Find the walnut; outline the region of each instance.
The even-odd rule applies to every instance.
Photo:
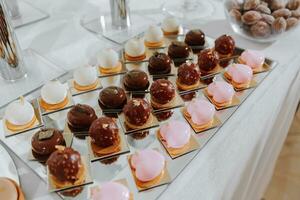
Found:
[[[245,0],[243,8],[245,9],[243,10],[250,10],[254,9],[260,4],[260,0]]]
[[[263,21],[258,21],[258,22],[251,26],[250,30],[253,36],[256,37],[266,37],[270,35],[271,33],[271,29],[270,25]]]
[[[241,12],[240,11],[236,9],[232,9],[231,11],[230,9],[229,15],[234,19],[239,22],[241,21]]]
[[[291,11],[289,9],[283,8],[281,9],[279,9],[273,12],[272,15],[276,18],[282,17],[287,18],[291,16]]]
[[[275,33],[281,33],[285,31],[287,26],[287,22],[286,22],[285,18],[281,17],[277,18],[276,18],[272,25],[272,28]]]
[[[275,19],[272,15],[262,14],[262,20],[266,22],[270,25],[272,25]]]
[[[262,1],[260,5],[268,7],[268,3],[264,1]]]
[[[242,17],[242,20],[245,24],[250,25],[254,24],[259,21],[262,17],[260,13],[256,11],[247,11],[247,13],[246,11]]]
[[[257,6],[255,10],[259,12],[267,14],[271,14],[271,11],[268,7],[261,4],[262,5]]]
[[[283,0],[273,0],[269,2],[269,8],[274,11],[275,10],[277,10],[285,7],[285,4]]]
[[[286,7],[291,10],[295,10],[299,8],[300,6],[300,0],[289,0]]]
[[[226,3],[226,8],[227,6],[228,10],[234,9],[241,10],[242,9],[242,5],[236,0],[231,0],[233,1],[230,1]]]
[[[286,20],[287,24],[287,30],[288,30],[298,25],[298,19],[293,17],[292,17],[290,18],[289,18]]]
[[[291,12],[291,16],[296,18],[300,18],[300,8],[297,9],[292,11]]]

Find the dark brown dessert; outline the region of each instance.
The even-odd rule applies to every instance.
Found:
[[[107,159],[100,160],[100,163],[107,165],[109,165],[117,161],[120,156],[113,156],[115,157],[110,157]]]
[[[90,129],[89,128],[93,121],[97,119],[96,113],[95,112],[93,108],[87,105],[80,104],[76,104],[75,106],[71,108],[67,115],[67,122],[69,127],[71,131],[75,133],[78,132],[86,132]]]
[[[89,131],[89,135],[91,138],[93,143],[99,147],[105,148],[111,146],[115,145],[115,144],[119,143],[119,129],[116,123],[113,118],[107,117],[100,117],[92,123],[92,124]]]
[[[148,131],[143,131],[137,132],[130,134],[131,137],[136,140],[141,140],[145,138],[149,135],[149,131],[147,130]]]
[[[67,197],[75,197],[81,193],[83,191],[84,187],[79,187],[77,188],[71,189],[69,190],[65,190],[62,192],[60,194]]]
[[[160,121],[164,121],[168,119],[172,116],[174,112],[171,110],[172,111],[167,111],[155,113],[155,115],[158,120],[158,121],[162,122]]]
[[[185,41],[184,41],[187,45],[192,46],[204,46],[205,42],[205,34],[199,29],[194,29],[196,30],[192,30],[188,31],[185,37]]]
[[[186,101],[190,101],[194,98],[196,97],[196,92],[191,92],[189,93],[185,93],[180,95],[183,100]]]
[[[234,53],[235,47],[235,42],[233,38],[231,36],[227,35],[223,35],[221,36],[215,40],[215,51],[219,53],[221,58],[224,57],[230,56]]]
[[[35,133],[32,138],[31,142],[32,148],[32,153],[34,157],[35,158],[40,162],[46,162],[50,155],[55,151],[56,151],[56,146],[58,145],[65,146],[65,141],[61,131],[60,131],[56,129],[48,128],[46,129],[42,129]]]
[[[175,88],[173,84],[168,80],[164,79],[158,79],[152,83],[150,90],[151,100],[152,106],[154,102],[155,106],[157,104],[161,104],[160,105],[166,104],[170,102],[174,99],[175,95]],[[157,106],[154,107],[158,108],[157,107]]]
[[[167,74],[171,72],[172,61],[170,57],[164,53],[160,53],[156,52],[150,57],[149,61],[148,70],[151,75],[156,75]]]
[[[186,90],[193,89],[197,87],[198,87],[200,78],[200,73],[197,65],[193,63],[184,63],[178,68],[177,79],[176,84],[177,82],[177,87],[181,90]]]
[[[106,109],[122,109],[124,105],[125,105],[127,101],[127,97],[125,92],[122,88],[114,86],[109,86],[101,91],[99,95],[99,99],[98,102],[101,108]]]
[[[216,51],[215,51],[211,49],[206,49],[202,51],[198,54],[198,65],[200,69],[200,71],[202,75],[206,75],[213,71],[218,65],[219,63],[219,57]]]
[[[173,59],[184,59],[188,58],[190,51],[190,49],[188,45],[183,42],[175,41],[173,41],[170,45],[168,49],[168,55]]]
[[[123,111],[125,118],[126,125],[130,126],[130,128],[135,128],[138,126],[142,126],[146,124],[150,118],[151,108],[148,102],[143,99],[135,98],[131,100],[124,106]]]
[[[149,86],[149,82],[147,74],[143,71],[139,70],[133,70],[128,72],[127,72],[125,76],[124,77],[123,83],[126,89],[126,90],[133,91],[142,91],[146,90]]]

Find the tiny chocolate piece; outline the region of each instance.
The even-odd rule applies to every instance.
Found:
[[[157,113],[155,113],[155,115],[158,120],[158,121],[162,122],[160,121],[164,121],[168,119],[172,116],[174,112],[171,110],[170,111],[166,111]]]
[[[185,43],[190,46],[203,46],[205,43],[205,34],[199,29],[194,29],[196,30],[192,30],[188,31],[185,37]]]
[[[164,79],[158,79],[152,83],[150,90],[151,100],[152,100],[157,103],[161,104],[165,104],[171,101],[175,96],[175,88],[173,84],[168,80]]]
[[[232,55],[234,53],[235,47],[235,42],[233,38],[231,36],[227,35],[223,35],[221,36],[215,40],[215,51],[222,55]]]
[[[200,81],[200,73],[198,68],[196,64],[192,63],[183,63],[178,69],[178,79],[179,83],[186,85],[193,85]]]
[[[99,100],[98,100],[100,107],[104,108],[105,109],[122,109],[125,104],[126,104],[127,100],[126,94],[124,90],[122,88],[114,86],[109,86],[101,91],[99,95]]]
[[[183,42],[177,41],[173,41],[169,46],[168,51],[168,55],[173,59],[179,59],[177,58],[183,59],[188,58],[190,51],[190,49],[188,45]]]
[[[148,69],[150,74],[154,75],[167,74],[171,72],[171,69],[172,61],[170,57],[164,53],[155,52],[150,58],[149,61]]]
[[[149,118],[150,117],[151,109],[149,103],[143,99],[135,98],[133,99],[132,99],[124,106],[123,110],[126,121],[127,121],[131,124],[138,126],[141,126],[145,124]]]
[[[82,132],[86,131],[86,133],[89,129],[89,128],[93,121],[97,119],[97,117],[93,108],[87,105],[80,104],[76,104],[75,106],[71,108],[67,115],[67,117],[68,125],[71,131],[76,133],[77,132]]]
[[[139,70],[133,70],[128,72],[127,72],[125,76],[124,77],[124,82],[123,82],[126,89],[132,91],[143,91],[147,89],[149,85],[149,82],[147,74],[143,71]]]
[[[76,151],[71,148],[67,147],[66,148],[57,150],[51,154],[51,155],[47,161],[47,165],[49,170],[49,173],[53,176],[59,181],[64,182],[69,182],[73,183],[79,179],[78,174],[79,171],[81,167],[83,167],[80,154]]]
[[[32,148],[32,153],[35,158],[39,161],[41,162],[45,162],[54,151],[56,151],[56,146],[58,145],[65,146],[65,141],[61,131],[60,131],[56,129],[46,128],[48,129],[42,129],[35,133],[32,138],[31,142]]]
[[[198,55],[198,63],[200,70],[200,72],[204,74],[204,75],[216,68],[219,62],[219,57],[216,51],[215,51],[211,49],[204,49],[206,50],[202,50]]]
[[[119,141],[119,131],[118,127],[116,123],[112,118],[108,117],[101,117],[99,118],[93,122],[89,130],[89,135],[91,138],[93,143],[98,146],[104,148],[111,146],[115,144]]]

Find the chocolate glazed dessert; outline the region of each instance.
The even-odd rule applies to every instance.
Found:
[[[191,50],[189,46],[183,42],[175,41],[173,41],[170,45],[168,49],[168,54],[171,59],[173,59],[175,65],[177,66],[185,62],[186,60],[189,56]]]
[[[220,61],[220,66],[224,67],[228,66],[231,60],[230,57],[234,54],[235,46],[235,42],[233,38],[231,36],[227,35],[223,35],[221,36],[215,40],[215,51],[218,52],[219,56],[221,60]],[[229,59],[226,59],[227,58]]]
[[[116,86],[110,86],[104,89],[100,92],[98,101],[99,105],[102,109],[122,109],[124,105],[125,105],[127,101],[127,97],[125,92],[124,89],[121,88]]]
[[[127,72],[124,77],[123,82],[125,89],[131,91],[145,91],[149,86],[149,82],[147,74],[143,71],[139,70],[134,70]]]
[[[192,30],[188,31],[185,37],[185,43],[190,46],[194,53],[198,53],[199,52],[204,48],[205,42],[205,34],[199,29],[194,29],[196,30]]]
[[[195,84],[199,83],[200,77],[200,73],[197,65],[193,63],[183,63],[178,69],[177,78],[177,82],[178,88],[183,90],[187,85],[187,87],[195,85],[197,88],[197,85]]]
[[[48,128],[46,129],[42,129],[35,133],[32,138],[31,142],[32,148],[32,153],[34,157],[35,158],[40,162],[46,162],[50,155],[55,151],[56,151],[56,145],[65,146],[65,141],[61,131],[60,131],[56,129]]]
[[[97,117],[93,108],[87,105],[79,104],[78,104],[73,107],[70,110],[67,115],[67,119],[68,125],[70,129],[73,133],[84,132],[88,132],[89,129],[93,121],[97,119]]]
[[[201,74],[203,75],[207,75],[211,73],[217,67],[219,63],[219,57],[216,51],[215,51],[211,49],[204,49],[206,50],[202,50],[198,55],[198,65],[200,69]]]
[[[125,116],[125,120],[128,126],[128,123],[134,126],[141,126],[145,124],[148,120],[150,116],[151,110],[149,103],[143,99],[135,98],[131,100],[124,106],[123,111],[123,112]]]
[[[170,57],[164,53],[160,53],[156,52],[150,57],[149,61],[148,70],[151,75],[155,75],[168,74],[171,72],[172,61]]]
[[[170,102],[175,96],[175,88],[173,84],[168,80],[164,79],[159,79],[155,81],[154,81],[151,86],[150,91],[151,98],[151,102],[154,102],[160,104],[166,104]]]

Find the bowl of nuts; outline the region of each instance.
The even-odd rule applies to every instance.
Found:
[[[226,16],[230,23],[234,31],[240,35],[249,39],[260,42],[272,42],[296,29],[300,21],[300,0],[225,0],[225,12]]]

